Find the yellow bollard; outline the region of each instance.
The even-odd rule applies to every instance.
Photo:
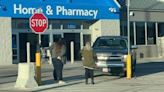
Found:
[[[41,56],[39,52],[38,51],[35,55],[36,59],[36,80],[39,86],[40,84],[41,86]]]
[[[129,53],[127,57],[127,62],[126,67],[127,71],[126,69],[127,73],[126,72],[127,75],[127,79],[131,79],[132,70],[131,67],[131,55]]]

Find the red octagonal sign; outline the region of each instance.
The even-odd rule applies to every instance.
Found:
[[[30,17],[29,22],[30,20],[30,27],[34,32],[38,34],[41,33],[42,33],[47,29],[48,25],[48,20],[46,16],[42,13],[35,13]]]

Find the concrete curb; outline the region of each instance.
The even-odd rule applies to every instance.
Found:
[[[44,85],[32,88],[15,88],[14,85],[16,83],[12,82],[14,83],[7,83],[0,86],[0,91],[3,91],[1,92],[5,91],[9,92],[7,91],[11,92],[9,91],[14,92],[32,92],[30,91],[34,92],[37,91],[35,92],[42,91],[50,89],[63,87],[68,86],[79,84],[85,82],[82,80],[74,82],[67,82],[64,84],[53,83],[53,84]]]

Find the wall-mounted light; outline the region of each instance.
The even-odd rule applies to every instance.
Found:
[[[135,12],[130,11],[129,15],[132,16],[136,15],[133,13]]]

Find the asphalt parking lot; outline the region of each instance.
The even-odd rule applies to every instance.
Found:
[[[138,60],[137,63],[137,67],[136,76],[129,80],[126,79],[126,77],[122,77],[109,75],[103,74],[99,71],[95,71],[95,83],[94,85],[90,84],[86,85],[85,83],[84,76],[84,70],[80,61],[76,62],[72,64],[68,62],[64,67],[64,80],[66,84],[59,85],[59,84],[54,81],[53,82],[52,69],[53,71],[52,65],[50,65],[46,63],[42,64],[42,85],[38,87],[35,88],[21,89],[14,88],[17,76],[17,65],[8,66],[4,67],[5,66],[0,66],[0,91],[4,91],[11,92],[15,91],[16,92],[20,91],[20,92],[24,91],[43,92],[92,92],[141,92],[163,92],[164,88],[164,58],[159,58],[161,59],[150,59]]]

